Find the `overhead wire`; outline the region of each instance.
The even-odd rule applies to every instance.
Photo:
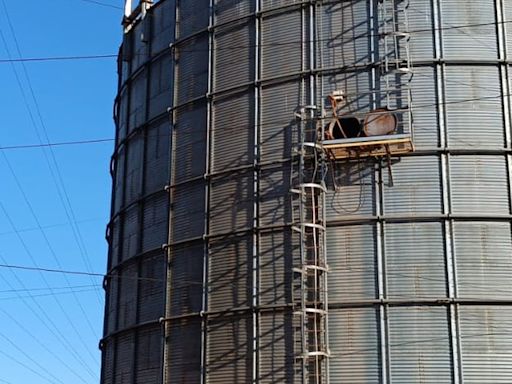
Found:
[[[42,379],[50,383],[51,384],[55,384],[55,381],[54,381],[43,375],[39,372],[35,370],[28,365],[24,363],[16,358],[8,354],[0,349],[0,354],[4,356],[10,360],[23,367],[29,371],[36,375]]]
[[[75,145],[93,144],[111,142],[116,140],[113,138],[100,138],[98,139],[94,139],[73,141],[57,142],[53,142],[37,144],[24,144],[18,145],[0,146],[0,150],[28,149],[36,148],[49,147],[53,147]]]
[[[319,43],[320,42],[330,42],[335,41],[338,43],[344,43],[370,37],[372,33],[362,33],[357,36],[347,40],[333,37],[331,38],[322,38],[311,40],[305,40],[285,41],[277,43],[265,43],[255,44],[237,45],[233,44],[226,47],[214,47],[201,49],[197,48],[190,48],[180,49],[180,52],[196,52],[217,51],[241,49],[250,49],[258,47],[280,47],[290,45],[307,44],[311,42]],[[82,55],[60,56],[37,57],[25,58],[21,57],[17,58],[0,59],[0,63],[21,62],[56,61],[90,60],[94,59],[117,58],[119,54],[99,54],[97,55]],[[411,34],[417,34],[438,31],[458,30],[468,28],[475,28],[487,26],[495,26],[503,24],[511,24],[512,20],[504,20],[485,23],[479,23],[455,25],[450,25],[446,27],[430,28],[412,30],[406,31]],[[467,36],[473,38],[471,34]],[[425,12],[418,11],[420,14]],[[137,55],[135,52],[133,55]]]
[[[43,153],[63,208],[70,225],[71,229],[81,257],[87,270],[92,270],[92,267],[84,240],[80,230],[72,204],[57,160],[54,152],[51,146],[47,146],[50,157],[44,148]],[[36,115],[40,124],[44,139],[41,136],[34,119],[30,118],[38,139],[41,144],[47,144],[51,142],[49,138],[48,131],[42,115],[37,97],[33,88],[31,79],[25,64],[21,63],[22,68],[35,109]],[[1,0],[7,22],[15,44],[17,54],[21,59],[22,55],[20,45],[17,39],[15,29],[10,17],[8,8],[4,0]],[[88,324],[92,332],[98,337],[84,308],[80,300],[76,297],[76,301]],[[24,94],[22,83],[19,81],[15,65],[11,63],[11,66],[16,75],[21,92]],[[43,230],[41,231],[49,248],[58,265],[59,261],[54,254]],[[12,57],[11,56],[5,37],[2,36],[8,57]],[[26,107],[30,112],[30,106],[24,96]],[[97,295],[98,303],[102,303],[100,295]],[[35,216],[38,227],[40,225]],[[26,203],[29,200],[25,199]]]

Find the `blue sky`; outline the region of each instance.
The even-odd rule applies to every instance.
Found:
[[[57,146],[51,148],[5,149],[0,151],[0,264],[105,273],[107,249],[104,234],[109,214],[111,180],[108,170],[113,141],[92,144]],[[0,267],[0,383],[24,384],[55,383],[99,383],[100,359],[98,342],[102,332],[104,297],[101,278],[22,270]],[[75,141],[113,137],[112,105],[117,83],[115,58],[97,60],[51,61],[17,63],[12,67],[10,63],[0,62],[0,143],[2,147],[53,142]],[[121,37],[121,9],[103,6],[87,0],[56,0],[34,1],[0,0],[0,59],[19,58],[15,37],[23,58],[62,56],[116,54]],[[100,0],[104,3],[122,7],[123,0]]]

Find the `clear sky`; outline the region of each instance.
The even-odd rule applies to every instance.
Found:
[[[11,265],[104,273],[106,268],[107,246],[104,236],[109,214],[111,181],[109,173],[109,162],[113,147],[113,141],[96,143],[47,147],[0,149],[0,283],[0,383],[25,384],[54,383],[99,383],[100,353],[98,347],[103,325],[104,296],[101,277],[95,277],[23,270],[4,267]],[[117,84],[116,58],[87,60],[26,61],[22,64],[2,61],[8,59],[30,58],[116,54],[121,37],[122,0],[25,0],[0,0],[0,146],[6,147],[98,139],[113,138],[112,106]]]

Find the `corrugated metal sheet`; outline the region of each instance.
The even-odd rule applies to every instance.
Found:
[[[163,191],[163,192],[144,201],[142,231],[142,252],[146,252],[155,249],[160,249],[162,245],[167,242],[168,232],[169,201],[168,194]]]
[[[171,202],[172,227],[172,240],[175,242],[196,237],[201,236],[205,233],[204,224],[205,211],[204,208],[204,181],[199,181],[178,186],[175,188]]]
[[[331,228],[327,231],[327,256],[330,269],[328,276],[329,303],[339,303],[377,298],[377,275],[376,230],[374,225],[354,225]]]
[[[445,265],[443,227],[441,223],[399,223],[385,225],[385,252],[387,272],[387,297],[401,299],[442,298],[447,296],[447,286],[445,274],[446,267]]]
[[[102,384],[114,384],[114,360],[116,355],[115,352],[115,346],[113,341],[108,341],[104,346],[102,350]]]
[[[137,303],[137,282],[138,272],[135,265],[132,264],[121,271],[118,275],[119,298],[118,307],[118,321],[117,325],[119,330],[132,326],[136,323],[136,317],[137,311],[135,310]]]
[[[146,257],[141,261],[139,280],[138,279],[139,288],[138,301],[137,305],[139,309],[138,322],[155,321],[164,315],[164,294],[166,265],[164,253],[160,252],[152,256]],[[136,284],[136,281],[131,281],[132,284]]]
[[[173,165],[173,172],[174,182],[180,182],[193,177],[205,174],[206,138],[206,107],[205,103],[196,103],[177,109],[176,114],[177,125],[175,125],[173,138],[174,142]]]
[[[201,323],[196,319],[184,320],[174,322],[170,327],[170,336],[168,342],[170,346],[170,355],[168,361],[165,362],[170,384],[171,383],[199,384],[201,381]]]
[[[210,230],[211,234],[216,234],[230,232],[245,229],[252,227],[253,213],[253,176],[252,172],[238,172],[212,178],[210,186],[210,210],[209,214]]]
[[[114,377],[114,384],[123,384],[133,382],[132,378],[134,366],[134,355],[133,351],[134,347],[134,332],[126,333],[115,338],[116,346],[115,366]]]
[[[124,199],[125,169],[125,165],[126,147],[122,145],[117,151],[117,157],[115,160],[116,168],[115,172],[114,189],[114,212],[118,212],[124,204]]]
[[[253,21],[246,21],[233,24],[216,29],[214,44],[215,52],[214,89],[217,91],[234,87],[249,83],[254,80],[255,73],[255,64],[254,60],[255,52],[255,30]]]
[[[254,97],[252,93],[242,93],[236,95],[224,98],[216,98],[214,102],[214,114],[212,134],[212,168],[214,172],[217,172],[244,165],[252,164],[253,160],[254,146]]]
[[[264,384],[297,383],[301,375],[295,370],[300,364],[300,360],[296,359],[294,354],[296,353],[293,329],[299,325],[293,318],[291,313],[272,312],[261,314],[259,321],[259,355],[260,361],[258,383]]]
[[[119,281],[117,273],[112,273],[108,283],[107,294],[108,299],[106,304],[108,313],[107,314],[107,318],[106,329],[104,330],[104,334],[115,332],[117,327],[116,327],[118,308],[118,299]]]
[[[395,307],[388,310],[389,331],[390,365],[390,381],[394,384],[425,384],[430,383],[453,384],[449,328],[446,308],[440,307]]]
[[[378,384],[382,382],[380,345],[378,323],[379,317],[378,310],[371,308],[354,308],[350,309],[331,309],[329,315],[329,335],[331,352],[332,356],[329,363],[330,367],[331,383],[372,384]]]
[[[260,225],[270,225],[290,223],[292,221],[291,216],[291,196],[289,192],[291,187],[290,182],[290,178],[291,168],[289,164],[285,164],[278,167],[268,169],[264,169],[260,172],[259,195],[259,215]]]
[[[127,153],[126,174],[124,175],[125,193],[125,197],[124,204],[127,205],[140,197],[142,192],[142,174],[144,150],[144,138],[139,134],[130,140],[127,146]]]
[[[261,121],[260,128],[261,132],[260,141],[260,145],[261,161],[273,161],[291,157],[293,149],[293,143],[297,143],[297,131],[296,120],[294,113],[299,106],[303,105],[304,101],[301,96],[299,83],[290,82],[275,86],[263,88],[261,92]]]
[[[455,59],[459,59],[486,60],[490,58],[497,59],[497,42],[495,22],[496,22],[494,0],[482,0],[467,2],[462,6],[460,0],[443,0],[441,3],[441,25],[443,38],[444,54],[444,58]]]
[[[480,298],[484,299],[510,297],[512,293],[512,249],[511,227],[509,222],[456,222],[453,226],[456,264],[457,270],[458,296],[464,298]]]
[[[163,191],[165,186],[169,184],[169,171],[170,165],[169,161],[170,147],[170,132],[171,126],[167,118],[154,123],[148,130],[146,138],[146,148],[144,168],[144,182],[145,180],[144,190],[146,194],[158,191]]]
[[[490,156],[474,155],[472,156],[453,156],[450,160],[450,171],[452,202],[452,209],[454,213],[460,213],[473,214],[477,213],[488,214],[507,214],[510,212],[508,187],[505,158],[498,156]]]
[[[348,216],[370,216],[376,214],[376,179],[375,164],[373,159],[365,159],[367,160],[330,163],[328,184],[329,182],[329,187],[326,195],[327,221],[341,220]]]
[[[179,1],[178,6],[178,38],[182,39],[207,28],[209,21],[209,0],[189,0],[185,1]],[[206,57],[205,53],[202,54]]]
[[[140,224],[139,217],[139,206],[132,206],[131,208],[127,209],[123,215],[122,249],[122,261],[126,260],[134,256],[138,253],[139,249],[139,239],[141,235],[139,225]]]
[[[512,382],[512,338],[510,330],[512,329],[512,306],[490,306],[461,306],[459,310],[460,323],[462,364],[463,379],[465,384],[504,384]]]
[[[159,325],[139,331],[137,338],[138,351],[135,368],[136,372],[135,379],[135,383],[156,383],[160,382],[162,358],[162,342],[163,338],[162,333],[162,327]]]
[[[408,4],[407,12],[408,30],[411,34],[411,38],[409,44],[410,54],[413,60],[428,60],[434,57],[434,19],[433,15],[432,2],[414,1]],[[398,12],[398,20],[400,27],[405,23],[404,12]],[[405,58],[405,46],[404,48],[405,39],[401,39],[401,57]],[[415,67],[415,76],[417,69]]]
[[[152,18],[151,53],[154,54],[168,48],[174,35],[175,22],[175,0],[167,0],[165,1],[160,1],[157,6],[158,8],[154,8],[151,17]]]
[[[173,85],[172,72],[172,66],[171,55],[167,54],[162,56],[151,64],[150,68],[149,85],[149,114],[148,118],[151,119],[161,114],[166,112],[169,107],[171,107]]]
[[[418,216],[429,214],[441,213],[442,209],[441,201],[442,199],[442,193],[440,171],[441,164],[439,158],[435,156],[418,156],[416,157],[403,157],[398,160],[392,161],[393,187],[389,182],[389,174],[387,168],[383,170],[384,190],[384,212],[388,215]]]
[[[507,2],[503,2],[504,12],[503,16],[504,18],[504,22],[503,26],[505,30],[506,42],[507,57],[509,60],[512,56],[512,24],[511,26],[512,18],[512,4]]]
[[[122,251],[122,233],[121,224],[122,220],[120,216],[112,221],[110,231],[111,241],[110,246],[111,254],[109,262],[110,262],[109,268],[115,267],[118,263]]]
[[[202,35],[193,38],[185,43],[177,46],[175,52],[177,71],[176,84],[177,104],[179,105],[206,94],[208,87],[208,39],[206,35]],[[186,3],[192,3],[195,1],[185,2]]]
[[[253,346],[252,323],[251,318],[226,316],[208,322],[208,338],[207,342],[208,354],[208,360],[206,368],[207,380],[207,384],[227,384],[250,383],[252,380],[252,352]]]
[[[223,310],[241,307],[247,307],[251,305],[253,296],[252,259],[252,236],[243,236],[239,237],[234,237],[228,240],[225,239],[213,240],[209,243],[209,259],[208,280],[209,310]]]
[[[301,17],[300,9],[263,18],[261,26],[262,78],[266,79],[289,74],[301,70],[303,47],[301,40],[302,32],[302,17]]]
[[[263,0],[261,1],[262,5],[262,9],[267,10],[268,10],[289,5],[297,4],[301,4],[303,0]]]
[[[292,268],[299,265],[292,257],[297,254],[298,246],[294,240],[292,233],[283,231],[277,231],[261,234],[259,242],[259,303],[262,305],[267,305],[284,304],[292,302]]]
[[[132,39],[131,44],[131,70],[132,74],[140,68],[140,66],[146,62],[148,58],[149,48],[149,40],[150,20],[151,19],[147,18],[138,23],[133,29],[131,35]]]
[[[118,143],[125,138],[127,134],[128,124],[128,111],[129,105],[128,98],[129,90],[127,87],[119,96],[118,126],[116,130],[117,137]]]
[[[445,71],[446,75],[446,104],[449,146],[453,148],[504,148],[504,129],[500,82],[500,75],[497,67],[470,66],[466,67],[456,66],[458,67],[447,67]]]
[[[370,10],[367,0],[356,0],[348,2],[330,2],[321,6],[320,13],[318,19],[320,34],[319,44],[317,44],[317,48],[321,53],[321,58],[324,67],[338,67],[360,65],[368,63],[371,61],[369,46],[370,44],[370,33],[371,29],[370,24]]]
[[[439,147],[440,143],[440,135],[438,118],[439,116],[439,109],[437,105],[440,101],[436,91],[437,72],[434,68],[426,67],[414,68],[414,76],[411,82],[411,86],[413,117],[414,126],[413,129],[415,147],[419,150],[429,148]]]
[[[224,23],[250,15],[254,11],[255,7],[255,0],[215,0],[214,12],[216,24]]]
[[[170,312],[172,316],[179,316],[184,314],[198,312],[202,310],[203,274],[204,245],[200,242],[195,243],[190,243],[173,247],[171,254],[171,293]]]
[[[147,73],[145,70],[132,80],[130,92],[129,112],[128,125],[128,132],[132,132],[136,128],[141,126],[145,122],[146,114],[146,99],[147,77]]]

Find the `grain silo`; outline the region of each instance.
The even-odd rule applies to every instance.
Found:
[[[469,384],[512,383],[511,105],[512,3],[502,0],[362,0],[340,1],[232,0],[148,0],[126,5],[123,42],[119,56],[119,91],[114,110],[117,133],[112,165],[113,183],[112,218],[108,227],[109,253],[102,369],[102,383],[188,384],[283,383]]]

